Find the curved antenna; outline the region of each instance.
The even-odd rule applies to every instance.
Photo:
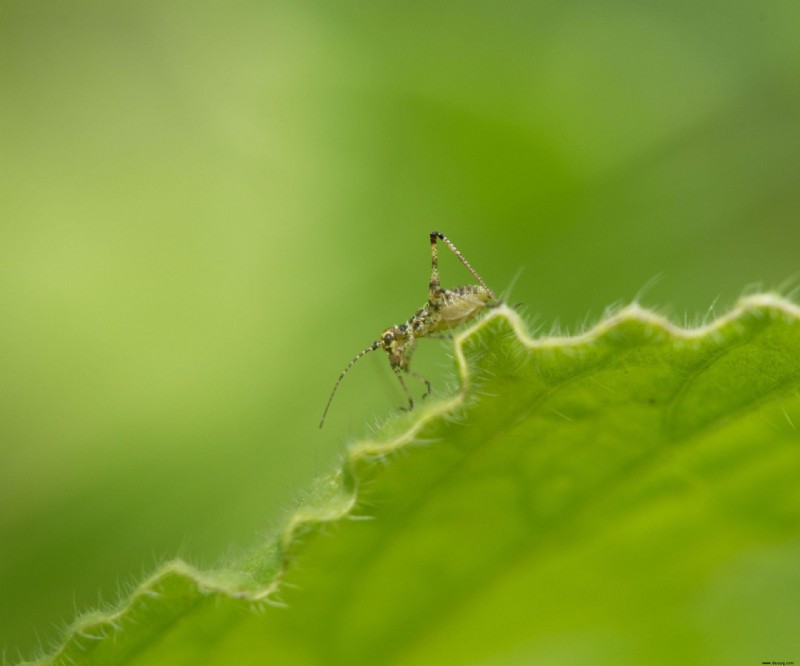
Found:
[[[383,342],[380,340],[374,342],[367,348],[358,353],[348,364],[343,370],[336,381],[325,408],[319,426],[320,430],[323,427],[325,419],[334,396],[342,379],[353,365],[361,358],[368,353],[375,350],[383,347]]]

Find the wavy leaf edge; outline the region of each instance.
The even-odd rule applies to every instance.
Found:
[[[350,445],[337,470],[318,481],[324,489],[322,498],[299,505],[288,516],[281,527],[253,550],[259,555],[240,561],[236,568],[204,570],[181,559],[174,559],[163,564],[129,592],[127,597],[108,610],[94,610],[83,613],[64,629],[59,645],[49,654],[40,654],[31,661],[20,661],[19,665],[56,663],[74,647],[81,653],[90,653],[101,642],[124,630],[126,622],[141,622],[132,616],[135,608],[161,602],[164,588],[177,583],[195,592],[192,598],[183,597],[179,613],[209,595],[221,595],[250,605],[261,612],[267,606],[285,606],[278,595],[287,569],[308,535],[320,530],[323,525],[345,519],[361,519],[353,513],[358,503],[359,477],[358,468],[361,463],[375,463],[415,442],[420,431],[434,419],[446,417],[465,404],[473,381],[464,344],[497,319],[504,319],[526,350],[570,350],[592,345],[611,338],[626,324],[638,323],[651,332],[687,344],[702,342],[709,337],[719,342],[721,337],[743,336],[746,330],[742,322],[749,317],[779,316],[800,323],[800,306],[776,293],[761,293],[741,298],[731,310],[712,321],[695,327],[680,326],[635,302],[607,315],[585,332],[575,335],[551,335],[533,338],[521,314],[504,303],[454,337],[454,355],[461,388],[454,394],[418,409],[410,426],[397,435],[384,440],[362,439]],[[269,550],[274,554],[265,558],[263,553]]]

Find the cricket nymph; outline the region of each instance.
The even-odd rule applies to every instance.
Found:
[[[427,390],[423,397],[427,397],[432,389],[429,381],[409,368],[418,337],[447,337],[448,331],[473,318],[487,307],[495,307],[500,304],[491,290],[458,250],[442,233],[435,231],[430,233],[432,260],[431,276],[427,303],[406,322],[386,329],[376,341],[356,355],[340,374],[331,393],[320,423],[322,427],[332,400],[343,377],[356,362],[367,353],[379,349],[385,350],[389,358],[390,366],[397,376],[408,399],[408,410],[413,408],[413,399],[401,373],[411,374],[425,384]],[[477,280],[480,285],[467,285],[445,290],[439,284],[437,239],[442,240],[453,252]]]

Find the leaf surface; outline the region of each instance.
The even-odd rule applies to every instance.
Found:
[[[619,311],[582,336],[531,339],[516,311],[500,307],[456,339],[456,359],[463,387],[457,394],[386,423],[374,439],[355,443],[339,471],[319,482],[277,535],[227,571],[201,572],[180,561],[167,564],[145,581],[117,609],[85,615],[75,622],[47,664],[480,664],[583,663],[607,664],[746,663],[800,658],[800,450],[800,309],[772,294],[749,297],[716,323],[686,330],[634,305]]]

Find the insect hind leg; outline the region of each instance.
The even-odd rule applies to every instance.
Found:
[[[432,264],[431,279],[429,289],[429,299],[433,303],[441,290],[438,269],[438,259],[437,238],[445,243],[482,287],[486,290],[494,303],[499,303],[499,302],[491,289],[451,241],[445,235],[438,231],[431,231],[430,238],[432,254]]]

